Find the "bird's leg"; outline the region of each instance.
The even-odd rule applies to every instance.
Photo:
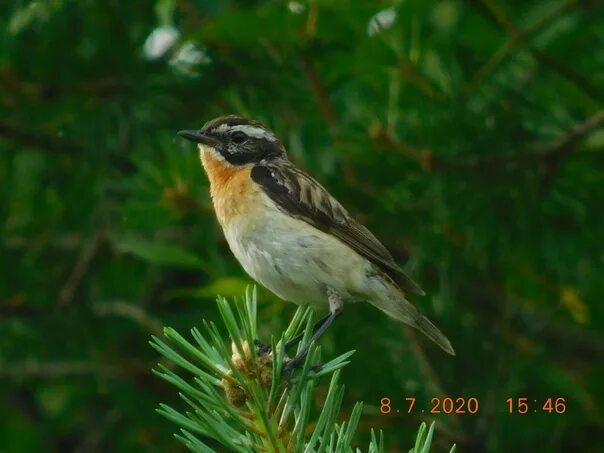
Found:
[[[255,344],[257,352],[260,355],[266,354],[271,352],[271,346],[267,344],[263,343],[256,339],[254,343]],[[329,319],[332,317],[331,312],[325,316],[315,323],[313,327],[313,333],[317,332],[326,322],[330,322],[334,321]],[[285,350],[287,350],[301,341],[304,335],[304,332],[301,332],[291,339],[285,344]]]
[[[317,332],[325,323],[329,321],[329,320],[332,315],[330,311],[326,316],[322,318],[314,324],[313,329],[313,333]],[[288,341],[285,345],[286,350],[299,343],[302,339],[304,335],[304,332],[301,332],[293,338]]]
[[[325,318],[317,323],[318,327],[306,345],[298,352],[294,358],[287,362],[286,369],[290,371],[299,366],[300,366],[305,359],[309,351],[311,344],[319,339],[331,325],[336,318],[343,312],[343,302],[339,294],[330,287],[327,291],[330,310],[330,314]]]
[[[263,355],[271,352],[271,345],[263,343],[258,340],[255,340],[254,343],[256,347],[256,350],[259,355]],[[285,350],[287,350],[301,341],[304,335],[303,331],[288,341],[285,345]],[[322,318],[314,324],[313,329],[313,333],[320,329],[323,324],[328,321],[331,316],[331,312]]]

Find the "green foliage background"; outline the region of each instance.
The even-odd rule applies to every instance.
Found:
[[[433,396],[478,397],[478,415],[436,415],[439,443],[466,451],[603,451],[604,440],[604,277],[604,8],[595,0],[518,1],[480,0],[347,2],[343,1],[163,0],[151,2],[49,0],[1,2],[0,9],[0,445],[1,451],[173,451],[180,448],[172,436],[173,426],[153,412],[159,401],[180,405],[172,389],[150,374],[158,356],[146,342],[166,324],[181,330],[199,325],[202,318],[216,318],[215,294],[240,296],[250,281],[230,253],[212,213],[207,184],[193,146],[175,137],[176,130],[196,127],[216,116],[234,112],[265,121],[282,137],[292,159],[319,179],[390,248],[429,295],[414,301],[447,333],[459,354],[453,359],[364,303],[349,308],[322,342],[325,358],[353,348],[358,350],[342,376],[347,388],[344,409],[363,399],[359,445],[366,445],[370,428],[384,429],[388,451],[406,451],[421,419],[428,418]],[[259,316],[265,339],[284,326],[295,309],[261,290]],[[567,411],[560,415],[540,412],[541,403],[550,397],[566,397]],[[527,415],[509,415],[505,400],[525,396],[531,405]],[[380,415],[382,397],[389,397],[400,414]],[[162,55],[156,37],[171,35],[179,37]],[[413,414],[407,414],[405,397],[417,397]]]

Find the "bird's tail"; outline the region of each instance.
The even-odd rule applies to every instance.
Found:
[[[415,319],[415,323],[411,325],[420,331],[439,346],[443,350],[451,355],[456,356],[455,352],[450,342],[446,336],[426,317],[418,313],[418,317]]]
[[[446,352],[452,355],[456,354],[449,340],[428,318],[422,315],[407,299],[385,302],[381,301],[371,301],[372,304],[390,316],[415,328],[424,334]]]

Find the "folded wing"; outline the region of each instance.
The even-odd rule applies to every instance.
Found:
[[[402,290],[419,294],[425,294],[421,288],[408,276],[402,271],[388,251],[368,229],[353,219],[334,197],[314,179],[288,162],[284,161],[277,165],[266,163],[258,164],[252,169],[251,177],[278,206],[291,215],[304,221],[320,230],[336,237],[373,263],[397,283]]]

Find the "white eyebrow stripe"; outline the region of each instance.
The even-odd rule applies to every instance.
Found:
[[[251,137],[262,139],[266,139],[270,141],[276,141],[276,138],[274,134],[261,127],[250,125],[240,125],[230,126],[226,124],[221,124],[216,130],[221,133],[240,131]]]

